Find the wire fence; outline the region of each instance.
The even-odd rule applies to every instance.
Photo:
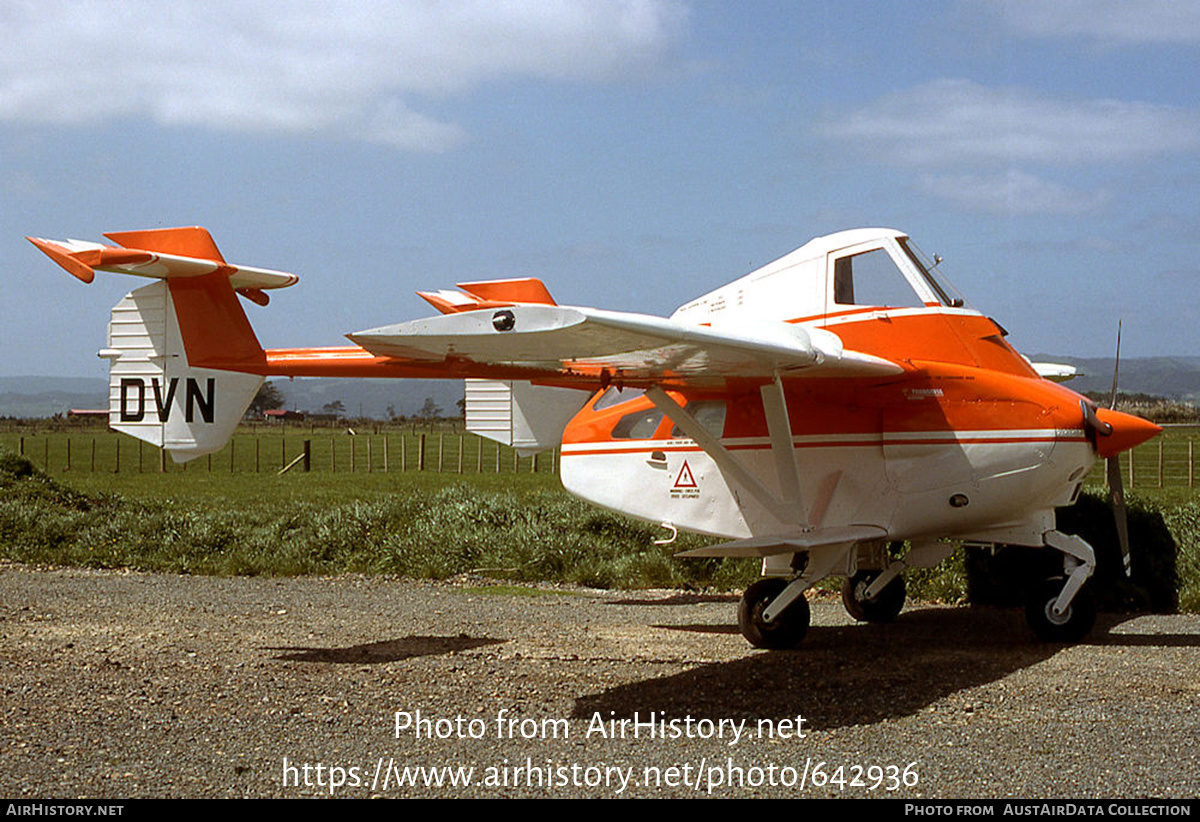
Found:
[[[558,473],[560,452],[556,449],[524,458],[510,447],[446,426],[446,430],[401,430],[353,434],[320,428],[273,431],[240,430],[221,451],[181,464],[175,464],[161,450],[125,435],[99,428],[76,431],[41,428],[0,431],[0,446],[23,455],[47,472],[142,472],[200,471],[238,473],[277,473],[284,469],[353,473],[424,471],[443,473]],[[1162,436],[1118,456],[1126,488],[1195,488],[1199,482],[1200,426],[1167,426]],[[1088,479],[1099,485],[1105,482],[1105,461],[1098,460]]]
[[[113,431],[82,432],[36,431],[32,433],[0,432],[0,446],[24,456],[47,473],[86,472],[139,473],[194,471],[237,473],[260,473],[302,470],[353,473],[424,471],[444,473],[558,473],[558,449],[522,458],[515,449],[471,434],[444,432],[391,432],[375,434],[285,433],[237,433],[220,451],[177,465],[158,448]]]

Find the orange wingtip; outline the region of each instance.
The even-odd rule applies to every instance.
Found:
[[[418,296],[425,300],[442,314],[451,314],[469,311],[507,307],[511,307],[514,302],[498,302],[478,299],[473,295],[456,292],[416,292]],[[456,295],[457,299],[451,299],[446,295]]]
[[[205,259],[225,263],[224,259],[207,229],[198,226],[104,233],[104,236],[112,240],[122,247],[187,257]]]
[[[87,284],[94,280],[95,272],[93,268],[80,260],[65,248],[49,241],[27,236],[28,240],[66,271]]]
[[[546,286],[538,278],[515,278],[510,279],[462,283],[457,284],[458,288],[484,301],[512,303],[531,303],[551,305],[557,305]]]

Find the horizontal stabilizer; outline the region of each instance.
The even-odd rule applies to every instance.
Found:
[[[820,529],[788,535],[769,535],[744,539],[677,553],[678,557],[700,558],[717,557],[759,558],[808,550],[820,546],[867,541],[887,537],[886,529],[869,525],[850,526]]]
[[[200,228],[188,228],[112,233],[105,235],[117,242],[118,247],[78,240],[57,241],[31,237],[26,238],[68,272],[85,282],[92,282],[96,270],[162,279],[199,277],[218,271],[228,275],[232,286],[238,290],[258,291],[292,286],[300,279],[294,274],[266,269],[226,264],[207,230]]]

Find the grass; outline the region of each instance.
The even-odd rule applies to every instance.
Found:
[[[45,475],[24,458],[9,455],[0,459],[0,550],[6,558],[31,563],[221,575],[379,573],[438,579],[473,572],[516,581],[568,582],[603,588],[734,588],[756,573],[753,563],[724,560],[680,560],[672,552],[705,544],[697,537],[684,537],[672,546],[653,546],[661,529],[597,509],[567,495],[549,475],[478,476],[465,483],[461,477],[435,474],[235,476],[177,473],[147,484],[146,475],[125,478],[81,475],[64,484]]]

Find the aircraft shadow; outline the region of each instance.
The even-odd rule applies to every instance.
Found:
[[[349,664],[375,664],[400,661],[416,657],[438,655],[468,650],[495,644],[502,644],[505,640],[485,638],[429,636],[411,636],[403,638],[362,644],[341,648],[271,647],[266,650],[289,652],[273,658],[281,660]]]
[[[783,719],[803,715],[811,729],[832,729],[910,715],[955,692],[994,681],[1053,656],[1063,645],[1033,641],[1020,611],[982,608],[916,610],[904,613],[891,625],[814,626],[798,650],[751,653],[736,661],[711,664],[671,676],[623,685],[577,699],[572,717],[586,720],[596,712],[620,719],[655,711],[669,716],[720,719]],[[1102,615],[1093,634],[1092,644],[1124,644],[1129,637],[1107,633],[1125,617]],[[727,633],[725,626],[658,626],[676,630]],[[1154,637],[1166,644],[1182,637]]]

